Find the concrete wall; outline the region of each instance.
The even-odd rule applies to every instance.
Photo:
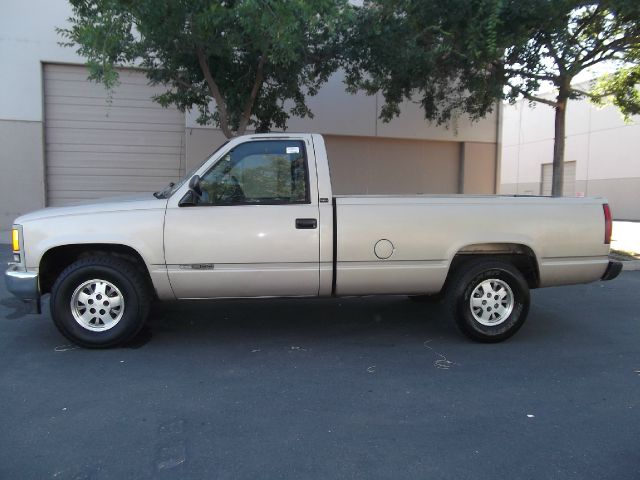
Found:
[[[492,194],[496,192],[497,167],[497,144],[474,142],[465,142],[462,147],[462,173],[461,177],[462,181],[460,192],[471,194]]]
[[[34,0],[25,1],[13,0],[3,2],[0,11],[0,64],[2,68],[0,80],[0,137],[2,148],[0,152],[0,163],[3,173],[0,177],[0,242],[8,241],[8,230],[15,216],[43,207],[45,203],[43,120],[43,86],[42,63],[48,61],[83,63],[72,49],[61,48],[58,44],[60,40],[55,30],[55,26],[64,26],[71,11],[66,1]]]
[[[478,122],[473,122],[463,117],[450,127],[438,126],[425,120],[424,115],[419,106],[411,102],[403,102],[400,116],[387,124],[378,118],[383,103],[380,95],[367,96],[363,94],[351,95],[344,90],[343,77],[339,71],[323,87],[316,96],[308,99],[308,104],[315,117],[311,118],[291,118],[288,123],[287,132],[310,132],[334,135],[413,139],[463,142],[484,142],[497,143],[500,121],[498,108]],[[215,128],[200,125],[196,122],[197,114],[189,111],[186,121],[187,128]]]
[[[3,68],[0,77],[0,119],[43,121],[43,90],[42,63],[53,62],[83,63],[83,59],[74,53],[74,49],[61,47],[58,43],[61,39],[55,31],[56,27],[66,26],[66,20],[71,14],[71,9],[67,1],[61,0],[4,0],[0,9],[0,63]]]
[[[460,144],[453,142],[447,142],[382,138],[367,138],[365,142],[359,137],[327,135],[325,139],[329,161],[334,194],[410,194],[433,193],[452,193],[457,192],[459,180],[459,166]]]
[[[41,208],[44,204],[45,198],[43,156],[42,147],[42,123],[30,121],[0,120],[0,161],[4,171],[0,177],[0,243],[8,243],[8,231],[15,217],[25,212]]]
[[[615,219],[640,220],[640,162],[637,155],[640,150],[640,117],[635,117],[631,123],[625,123],[615,107],[598,108],[586,101],[569,101],[567,113],[566,161],[576,161],[576,195],[603,196],[609,200]],[[506,194],[540,194],[541,164],[552,162],[554,131],[554,112],[551,107],[539,104],[532,108],[525,102],[519,102],[512,106],[505,106],[502,127],[502,154],[499,192]]]

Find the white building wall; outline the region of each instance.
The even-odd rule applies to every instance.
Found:
[[[66,20],[71,14],[71,6],[65,0],[4,0],[0,7],[0,60],[3,70],[0,80],[0,119],[6,120],[36,121],[41,122],[43,118],[42,69],[41,64],[45,62],[83,63],[83,59],[75,54],[74,48],[64,48],[57,43],[62,40],[55,31],[56,27],[66,26]]]
[[[569,101],[567,113],[566,161],[576,161],[576,195],[605,196],[609,200],[615,217],[619,219],[640,220],[640,117],[635,117],[627,124],[616,107],[599,108],[584,100]],[[512,105],[505,105],[503,111],[502,152],[500,182],[500,194],[540,194],[541,164],[552,162],[554,135],[554,110],[545,104],[535,104],[532,108],[525,100]]]

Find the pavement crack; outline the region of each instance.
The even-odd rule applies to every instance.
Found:
[[[428,339],[422,343],[426,348],[432,351],[435,355],[439,357],[438,359],[434,361],[434,367],[439,369],[448,370],[452,368],[453,366],[458,365],[456,362],[449,361],[445,355],[435,350],[435,349],[428,345],[432,340]]]
[[[155,467],[158,472],[175,468],[186,462],[185,420],[177,420],[160,425],[158,432],[158,439],[155,460]]]

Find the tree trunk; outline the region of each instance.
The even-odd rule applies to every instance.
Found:
[[[220,125],[222,131],[226,138],[232,138],[236,136],[229,125],[229,118],[224,97],[222,95],[217,84],[214,79],[210,69],[207,57],[203,49],[197,48],[197,58],[211,94],[215,101]]]
[[[552,196],[556,197],[563,196],[564,172],[565,141],[566,139],[566,110],[568,98],[561,94],[558,97],[555,109],[555,131],[554,142],[553,163]]]

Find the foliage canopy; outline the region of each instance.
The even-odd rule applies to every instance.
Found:
[[[289,0],[285,2],[276,0],[71,0],[73,11],[69,27],[58,30],[68,46],[77,46],[79,54],[87,58],[91,78],[112,87],[118,82],[117,65],[137,65],[143,67],[152,83],[167,85],[167,91],[154,99],[164,106],[173,104],[182,110],[194,108],[199,112],[198,121],[203,124],[212,123],[219,126],[227,137],[243,134],[248,126],[260,131],[269,131],[272,127],[285,128],[291,114],[302,117],[313,116],[305,101],[305,96],[313,96],[339,65],[339,46],[352,10],[346,0]],[[209,108],[213,99],[216,108]]]

